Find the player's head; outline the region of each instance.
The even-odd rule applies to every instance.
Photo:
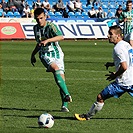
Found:
[[[121,41],[123,37],[122,36],[122,28],[121,30],[120,26],[114,25],[116,26],[112,26],[109,28],[108,35],[109,42],[112,43],[116,44],[120,41]]]
[[[47,13],[43,8],[36,8],[34,12],[34,17],[39,25],[41,26],[45,26],[46,23]]]
[[[128,0],[126,3],[126,7],[128,11],[132,10],[132,0]]]

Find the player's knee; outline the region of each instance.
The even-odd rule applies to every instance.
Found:
[[[97,97],[97,101],[100,102],[104,102],[104,101],[101,94],[98,94]]]

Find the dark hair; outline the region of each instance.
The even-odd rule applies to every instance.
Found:
[[[34,12],[34,14],[35,18],[41,14],[42,13],[46,14],[45,13],[45,12],[43,8],[36,8]]]
[[[128,0],[126,3],[127,6],[129,3],[132,3],[132,0]]]
[[[109,32],[111,30],[115,30],[116,35],[117,34],[120,34],[122,38],[122,30],[120,26],[116,25],[113,26],[109,27]]]

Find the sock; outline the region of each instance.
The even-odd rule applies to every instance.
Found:
[[[61,76],[60,73],[62,71],[58,70],[54,73],[55,80],[57,84],[64,94],[65,95],[69,95],[69,93],[65,82]]]
[[[88,117],[91,118],[93,116],[99,111],[103,108],[104,104],[105,103],[95,102],[90,109],[88,113]]]
[[[60,93],[62,102],[62,106],[68,107],[68,102],[64,102],[64,99],[65,97],[61,89],[60,88]]]

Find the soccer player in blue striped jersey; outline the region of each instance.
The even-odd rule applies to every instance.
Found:
[[[122,22],[124,22],[123,26],[123,30],[124,40],[130,43],[133,48],[133,14],[132,5],[132,1],[130,0],[128,1],[127,1],[126,5],[126,9],[122,11],[121,16],[120,14],[119,20],[120,24]]]
[[[68,102],[72,102],[72,99],[68,91],[68,89],[65,82],[64,65],[64,54],[59,44],[59,41],[64,40],[64,38],[61,32],[55,24],[46,20],[47,16],[47,12],[42,8],[37,8],[34,12],[34,16],[36,20],[37,24],[33,27],[35,38],[35,39],[37,42],[37,44],[31,55],[31,62],[33,66],[36,61],[36,60],[35,56],[38,51],[39,53],[39,57],[42,63],[47,69],[46,71],[48,72],[52,72],[54,76],[55,81],[59,88],[62,101],[61,111],[64,112],[69,112],[68,106]]]
[[[97,96],[96,102],[94,102],[90,109],[88,113],[84,114],[75,114],[76,119],[83,121],[84,120],[89,120],[98,112],[103,108],[105,100],[106,100],[112,97],[118,98],[124,94],[125,93],[127,93],[133,97],[133,49],[129,43],[123,40],[122,39],[122,31],[120,27],[116,26],[113,26],[109,28],[108,37],[109,43],[113,43],[114,44],[113,53],[113,62],[107,62],[105,65],[108,70],[108,67],[115,66],[116,71],[114,72],[110,72],[110,73],[105,75],[109,81],[114,80],[113,82],[112,82],[100,92]]]

